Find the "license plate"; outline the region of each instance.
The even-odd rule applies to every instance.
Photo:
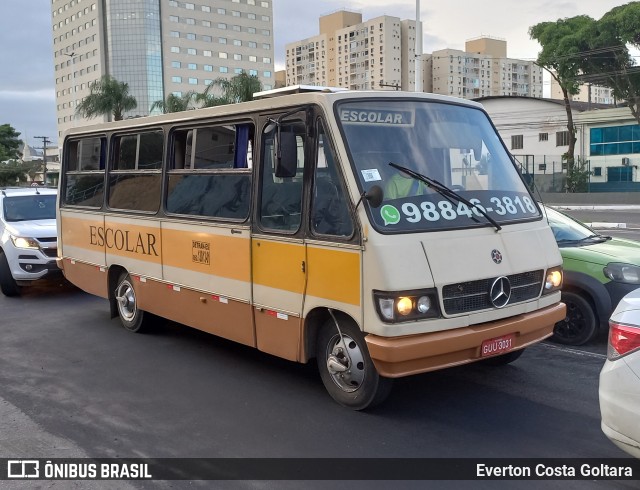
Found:
[[[498,355],[512,350],[515,344],[515,334],[510,334],[503,336],[494,338],[483,341],[481,345],[481,357],[485,357],[489,356]]]

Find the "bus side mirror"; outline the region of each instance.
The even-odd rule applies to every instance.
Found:
[[[294,133],[286,132],[280,132],[276,142],[276,151],[275,176],[279,178],[288,178],[295,177],[297,170],[297,150],[298,152],[296,136]]]
[[[384,197],[384,193],[382,188],[377,185],[373,185],[364,195],[364,197],[369,203],[372,208],[378,208],[381,204]]]

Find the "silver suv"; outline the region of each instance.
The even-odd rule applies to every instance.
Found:
[[[20,288],[46,276],[60,272],[56,264],[57,250],[56,205],[57,190],[51,189],[30,187],[32,188],[8,188],[0,190],[0,289],[5,296],[15,296],[20,294]]]

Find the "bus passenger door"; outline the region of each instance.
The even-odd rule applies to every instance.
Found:
[[[306,283],[306,254],[304,241],[303,214],[305,210],[303,184],[307,135],[304,112],[299,115],[293,115],[278,123],[276,114],[267,120],[263,127],[261,138],[259,177],[257,181],[257,204],[254,214],[252,234],[252,269],[254,314],[257,346],[259,350],[290,360],[298,360],[302,325],[301,316]],[[286,161],[292,164],[285,168]]]

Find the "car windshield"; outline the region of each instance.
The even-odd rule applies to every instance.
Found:
[[[3,211],[6,222],[30,221],[49,219],[56,219],[56,195],[50,195],[34,194],[25,196],[8,196],[3,199]]]
[[[549,224],[552,230],[557,243],[560,245],[574,245],[587,242],[608,240],[609,238],[597,233],[587,226],[564,214],[548,207],[544,207],[546,212]]]
[[[375,100],[354,102],[350,100],[339,103],[337,113],[362,193],[375,185],[383,188],[384,200],[380,209],[369,209],[374,226],[383,233],[398,233],[484,226],[540,218],[539,210],[485,113],[478,108],[439,101],[409,100]],[[416,174],[432,179],[431,184],[424,182]],[[410,171],[401,171],[400,166]]]

